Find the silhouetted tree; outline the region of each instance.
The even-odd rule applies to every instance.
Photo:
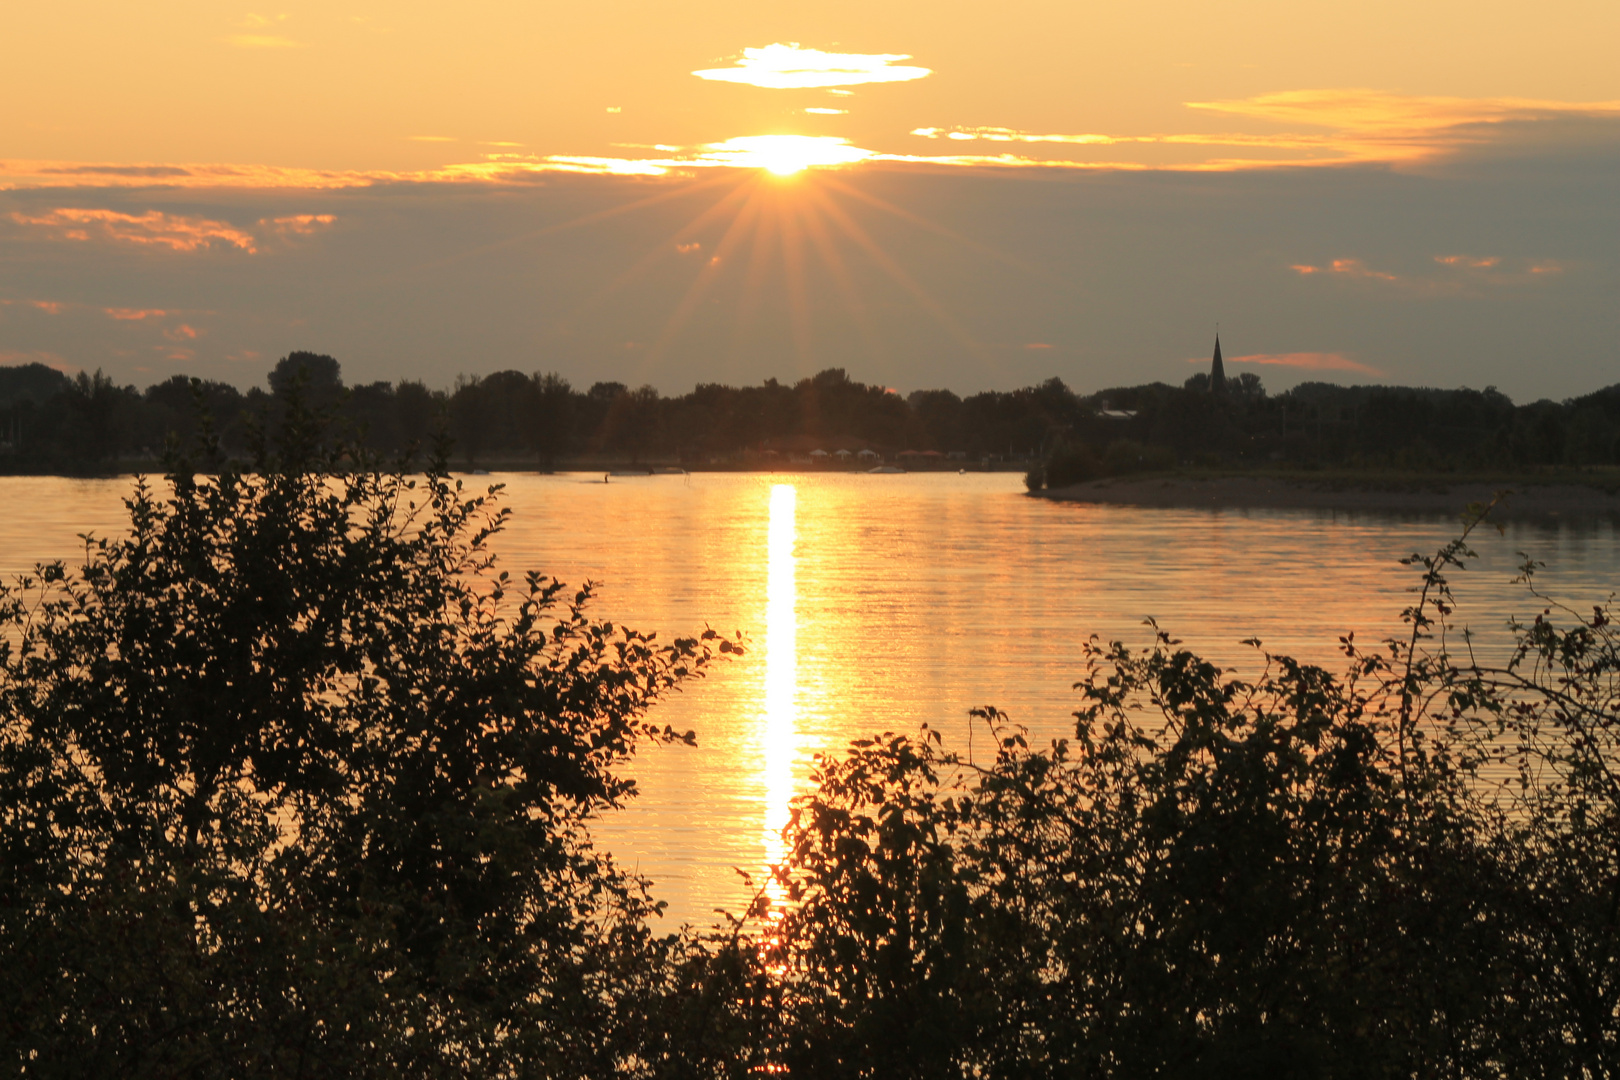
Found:
[[[590,590],[494,571],[487,543],[508,515],[433,467],[424,479],[372,472],[363,451],[320,431],[291,385],[278,448],[210,480],[176,463],[162,495],[141,482],[132,495],[128,536],[89,543],[80,571],[58,562],[0,594],[0,1056],[23,1076],[424,1077],[670,1075],[670,1060],[707,1052],[687,1040],[664,996],[691,972],[706,979],[710,954],[651,931],[645,886],[590,847],[587,824],[631,793],[621,769],[637,742],[691,739],[645,721],[647,707],[733,645],[710,632],[665,643],[587,617]]]

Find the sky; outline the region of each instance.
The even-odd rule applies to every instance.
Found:
[[[1273,390],[1308,380],[1499,388],[1519,401],[1574,396],[1620,380],[1620,29],[1616,3],[1160,2],[833,2],[344,4],[262,7],[174,1],[134,5],[68,0],[8,12],[0,121],[0,363],[40,362],[143,386],[181,373],[253,386],[289,350],[334,354],[350,383],[415,378],[436,386],[496,370],[557,371],[582,388],[603,379],[682,393],[698,383],[797,379],[829,367],[893,388],[1008,389],[1057,376],[1078,390],[1182,379],[1206,365],[1217,326],[1230,371],[1256,371]]]

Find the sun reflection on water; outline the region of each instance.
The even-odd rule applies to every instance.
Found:
[[[763,837],[768,866],[779,865],[787,855],[782,833],[788,821],[793,790],[793,771],[796,748],[797,685],[795,547],[796,489],[790,485],[776,485],[771,488],[768,545],[765,694],[764,698],[762,771],[765,791]],[[772,882],[766,889],[774,905],[782,899],[779,888]]]

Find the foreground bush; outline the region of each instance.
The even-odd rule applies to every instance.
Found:
[[[1499,668],[1449,652],[1451,609],[1444,573],[1470,554],[1460,541],[1419,565],[1425,592],[1407,614],[1411,636],[1368,654],[1346,639],[1343,675],[1264,653],[1261,675],[1247,682],[1199,658],[1162,631],[1146,652],[1088,642],[1076,738],[1036,750],[994,709],[979,714],[998,736],[988,759],[943,748],[936,735],[877,737],[820,764],[816,792],[798,805],[784,880],[796,902],[775,938],[787,1009],[777,1052],[795,1075],[836,1077],[1437,1076],[1611,1076],[1620,1026],[1620,657],[1606,605],[1584,618],[1547,604]]]
[[[589,594],[533,574],[519,582],[493,570],[487,542],[507,514],[443,476],[358,471],[295,414],[280,451],[260,450],[254,469],[207,478],[176,470],[165,498],[141,482],[129,502],[130,534],[89,543],[80,572],[55,564],[0,596],[0,1056],[8,1070],[36,1076],[579,1076],[646,1074],[690,1054],[671,1040],[682,1022],[668,995],[722,954],[650,929],[647,889],[590,846],[587,823],[633,791],[620,769],[638,741],[692,738],[646,722],[647,707],[735,645],[710,633],[666,643],[587,617]]]
[[[1422,578],[1405,637],[1368,652],[1346,638],[1342,674],[1257,651],[1254,679],[1216,668],[1161,631],[1146,650],[1086,642],[1075,738],[1036,749],[993,708],[978,715],[995,737],[985,756],[890,733],[826,759],[792,820],[783,909],[763,904],[713,934],[656,933],[646,885],[590,846],[590,820],[632,794],[623,766],[638,741],[690,739],[646,720],[656,700],[736,645],[711,633],[667,644],[587,617],[588,591],[496,572],[486,544],[506,514],[443,476],[377,472],[321,441],[294,410],[282,450],[210,479],[176,468],[166,498],[138,485],[126,538],[91,543],[78,573],[57,564],[0,597],[0,1060],[20,1075],[56,1077],[914,1077],[1363,1076],[1550,1077],[1614,1075],[1620,1044],[1620,657],[1607,603],[1577,614],[1539,596],[1529,561],[1522,576],[1539,611],[1496,667],[1460,649],[1446,576],[1470,556],[1464,539],[1412,564]]]

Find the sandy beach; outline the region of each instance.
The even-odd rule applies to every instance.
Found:
[[[1056,501],[1185,508],[1298,509],[1459,515],[1471,503],[1487,503],[1503,489],[1511,492],[1492,516],[1498,518],[1561,517],[1620,517],[1620,494],[1575,484],[1494,484],[1481,482],[1439,483],[1427,481],[1381,485],[1343,481],[1230,476],[1205,478],[1153,476],[1104,479],[1042,492],[1036,495]]]

